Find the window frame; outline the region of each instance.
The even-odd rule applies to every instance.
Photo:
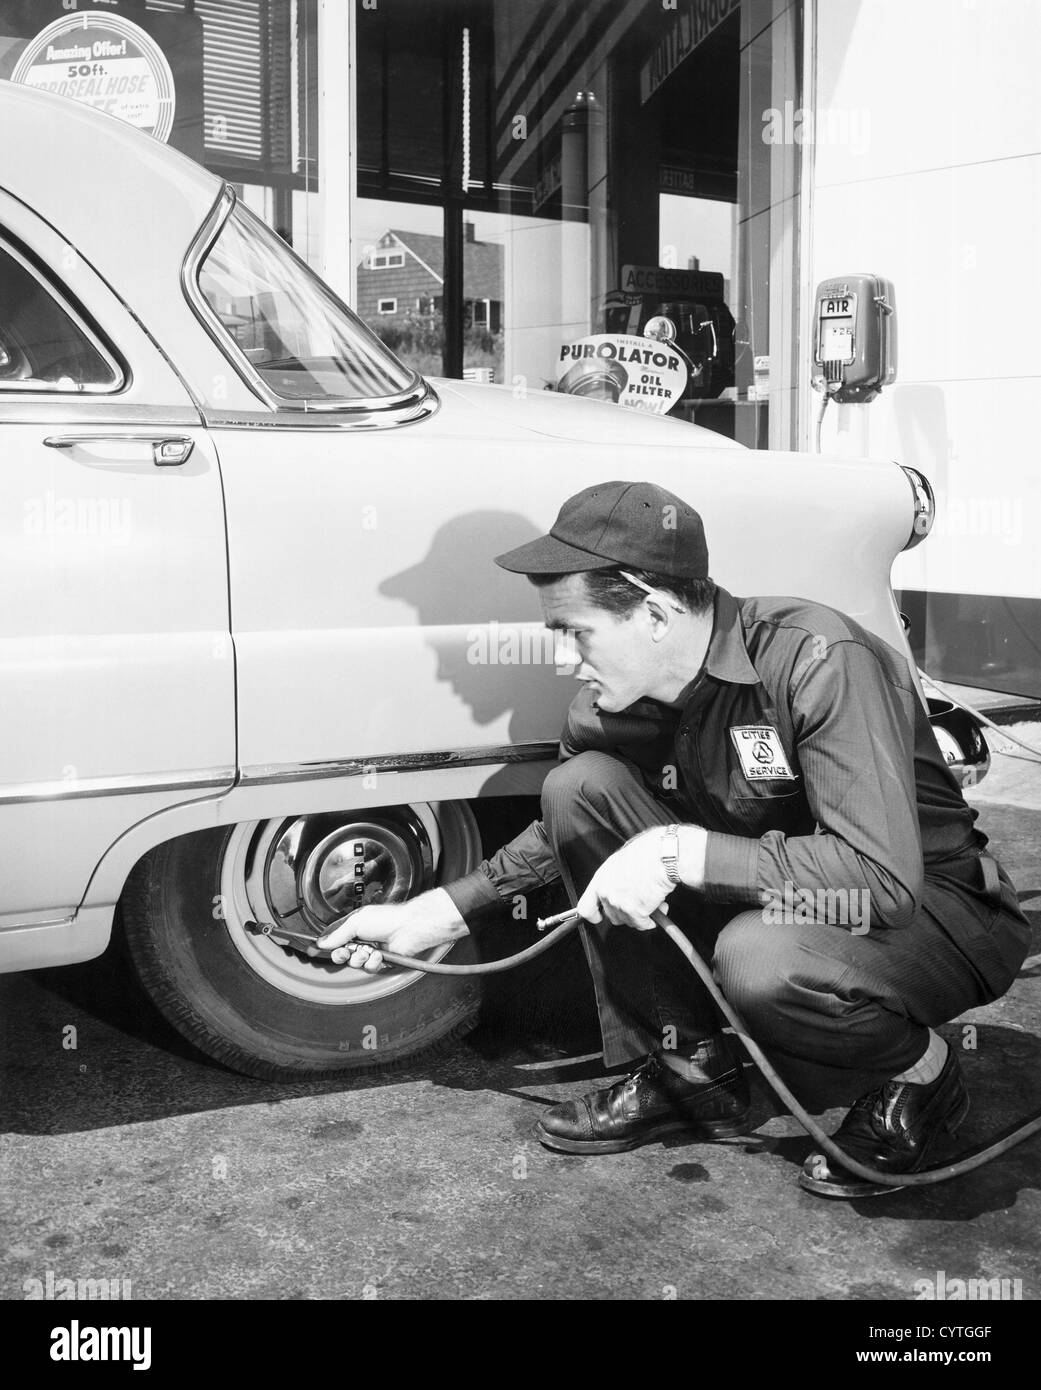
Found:
[[[398,313],[398,301],[396,297],[383,297],[377,299],[377,314],[382,315],[392,315]],[[394,307],[387,309],[382,306],[388,304]]]
[[[0,392],[27,395],[58,395],[65,398],[80,399],[86,396],[105,397],[118,395],[126,390],[131,378],[127,366],[86,317],[69,294],[50,276],[44,273],[34,260],[4,228],[0,228],[0,254],[7,254],[34,280],[57,308],[71,323],[103,361],[113,375],[113,382],[105,384],[95,383],[78,385],[71,388],[58,382],[46,382],[36,378],[23,381],[0,379]]]
[[[332,398],[326,397],[284,397],[277,394],[257,371],[227,330],[203,293],[199,281],[202,264],[215,244],[238,201],[235,190],[226,182],[187,252],[181,268],[181,287],[186,300],[204,329],[238,375],[268,409],[281,415],[303,419],[331,415],[363,417],[381,413],[408,412],[407,418],[388,418],[386,424],[408,423],[435,411],[440,403],[436,393],[423,376],[405,363],[399,363],[412,379],[400,392],[385,396]],[[336,304],[345,311],[363,337],[369,337],[385,354],[395,357],[373,331],[344,303],[330,286],[321,281],[324,290]],[[283,242],[283,251],[303,268],[310,277],[316,274],[291,247]]]
[[[375,271],[387,269],[400,269],[405,267],[405,252],[401,250],[391,250],[372,251],[368,269]]]

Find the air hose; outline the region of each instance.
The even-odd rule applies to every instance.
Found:
[[[709,966],[664,911],[657,911],[651,917],[671,939],[697,974],[774,1092],[824,1153],[849,1173],[874,1184],[899,1188],[930,1185],[960,1176],[986,1164],[1033,1135],[1041,1133],[1041,1113],[998,1141],[945,1166],[904,1174],[888,1173],[866,1166],[848,1155],[825,1133],[794,1096],[749,1033],[747,1027],[725,997],[713,977]],[[487,963],[453,966],[405,956],[378,948],[385,962],[430,973],[461,975],[478,975],[508,970],[536,957],[560,941],[578,926],[581,918],[572,910],[538,925],[553,925],[553,929],[541,940],[517,954]]]
[[[491,961],[468,965],[449,965],[401,955],[378,947],[380,954],[385,962],[430,973],[452,975],[477,975],[497,973],[515,968],[537,957],[556,944],[577,927],[581,920],[576,912],[561,914],[563,920],[549,919],[557,924],[544,938],[514,955]],[[330,927],[327,933],[335,929]]]

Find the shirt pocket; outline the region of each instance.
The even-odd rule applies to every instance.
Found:
[[[737,833],[758,838],[774,829],[789,834],[801,831],[809,834],[813,828],[801,782],[782,780],[775,782],[764,780],[751,785],[738,771],[730,775],[727,813]]]

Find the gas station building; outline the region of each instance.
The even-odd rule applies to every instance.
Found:
[[[1033,535],[1041,509],[1041,475],[1031,440],[1041,393],[1041,343],[1028,326],[1041,316],[1041,282],[1033,270],[1041,234],[1041,7],[1028,0],[585,0],[0,0],[0,77],[55,86],[96,105],[103,100],[226,178],[399,352],[425,372],[492,380],[518,393],[556,386],[566,345],[594,333],[640,334],[651,318],[668,317],[695,371],[676,413],[755,448],[814,449],[817,284],[873,274],[892,282],[892,380],[873,401],[829,405],[820,435],[823,453],[893,459],[920,469],[933,485],[940,511],[928,543],[898,557],[894,577],[921,664],[937,678],[1041,697],[1041,550]],[[64,57],[88,37],[127,61],[127,86],[113,95],[97,91],[90,60]],[[155,111],[133,102],[135,71],[151,73],[159,97]],[[749,544],[762,522],[749,498]]]

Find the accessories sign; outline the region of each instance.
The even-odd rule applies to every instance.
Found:
[[[174,121],[175,97],[173,76],[165,55],[149,34],[132,22],[116,14],[83,13],[60,18],[46,27],[25,46],[11,75],[11,80],[64,95],[118,117],[162,141],[168,140]]]
[[[622,267],[620,281],[621,291],[668,296],[699,298],[709,297],[722,300],[724,296],[724,278],[721,272],[696,271],[676,269],[665,267],[627,264]]]

